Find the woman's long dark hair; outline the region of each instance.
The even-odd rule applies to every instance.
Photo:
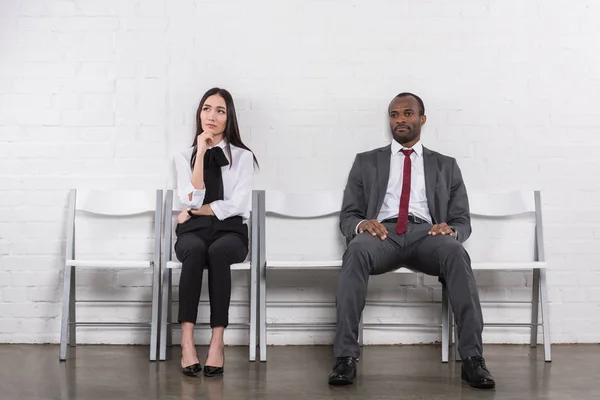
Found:
[[[208,97],[216,94],[221,96],[224,100],[226,105],[227,120],[224,132],[224,138],[227,142],[226,149],[231,160],[230,169],[233,164],[233,159],[231,155],[231,149],[230,145],[232,145],[252,152],[242,141],[240,135],[234,103],[231,95],[227,90],[216,87],[209,90],[203,95],[196,113],[196,132],[192,144],[193,150],[190,162],[191,168],[193,170],[197,152],[197,137],[203,133],[202,127],[201,116],[202,109]],[[253,152],[253,158],[256,165],[258,168],[258,162]]]

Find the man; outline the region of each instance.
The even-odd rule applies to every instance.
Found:
[[[496,384],[482,357],[482,338],[483,321],[478,293],[468,254],[461,244],[469,238],[471,231],[468,198],[460,170],[455,159],[427,149],[420,142],[421,128],[426,122],[423,102],[416,94],[402,93],[393,99],[389,107],[389,120],[393,141],[390,145],[357,155],[349,175],[340,216],[340,229],[349,242],[343,258],[336,299],[337,315],[337,331],[333,350],[337,360],[329,379],[329,385],[346,385],[354,382],[359,354],[358,328],[365,301],[369,276],[390,272],[402,265],[429,275],[438,276],[447,289],[458,327],[459,349],[462,360],[462,379],[475,388],[493,388]]]

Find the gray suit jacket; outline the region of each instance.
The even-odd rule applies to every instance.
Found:
[[[387,187],[390,171],[391,144],[387,146],[358,154],[351,169],[345,190],[340,217],[340,228],[345,237],[350,241],[355,235],[355,230],[358,223],[365,219],[369,220],[376,219],[382,206]],[[466,188],[459,168],[455,159],[430,150],[423,147],[426,193],[429,209],[434,224],[445,222],[457,231],[457,239],[461,242],[466,241],[471,233],[469,206]]]

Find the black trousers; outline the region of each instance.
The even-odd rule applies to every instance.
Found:
[[[243,222],[241,217],[234,217],[221,221],[212,216],[202,216],[187,221],[183,224],[178,225],[176,230],[177,238],[175,249],[177,257],[182,264],[182,269],[179,286],[179,310],[178,321],[196,323],[204,269],[208,268],[208,281],[210,308],[210,327],[228,327],[228,315],[231,292],[231,264],[238,263],[244,261],[248,253],[248,238],[247,227]]]

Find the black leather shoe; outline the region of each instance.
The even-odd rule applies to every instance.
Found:
[[[182,373],[187,376],[195,377],[199,376],[202,370],[202,367],[200,363],[196,363],[186,367],[182,367]]]
[[[333,370],[329,376],[329,385],[339,386],[352,384],[357,374],[356,367],[357,359],[352,357],[338,357],[335,365],[333,368]]]
[[[211,377],[222,376],[224,373],[224,364],[223,367],[216,367],[205,365],[204,370],[204,376],[207,377]],[[223,365],[225,361],[224,353],[223,354]]]
[[[466,381],[471,387],[482,389],[491,389],[495,387],[495,381],[485,364],[483,357],[477,356],[473,356],[467,358],[462,361],[462,366],[461,373],[462,379]]]

